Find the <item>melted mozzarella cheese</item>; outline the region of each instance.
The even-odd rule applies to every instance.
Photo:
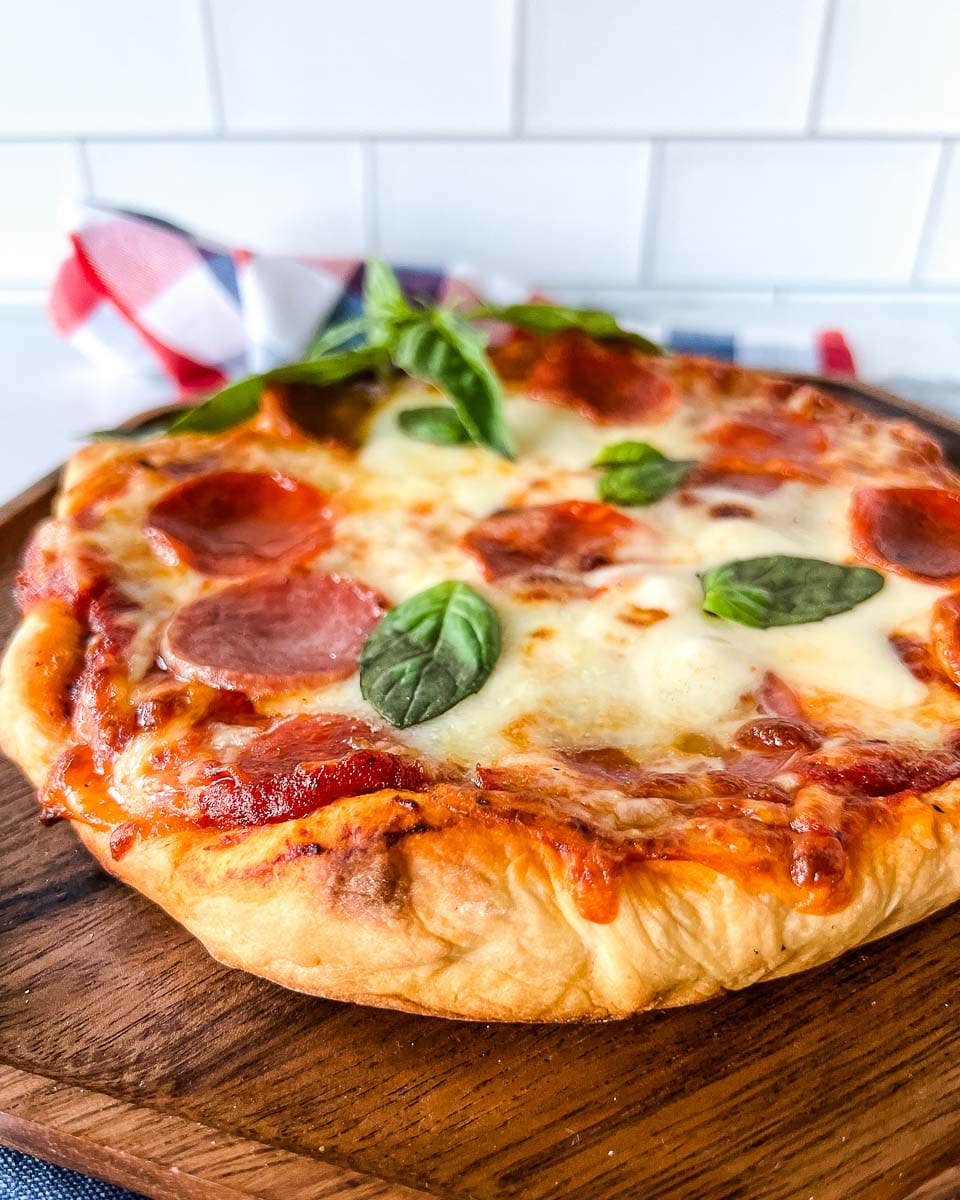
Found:
[[[767,671],[807,697],[844,697],[851,720],[868,736],[909,736],[932,741],[940,728],[917,714],[928,692],[899,661],[888,640],[893,631],[913,630],[925,636],[939,589],[888,574],[883,591],[849,612],[817,623],[759,631],[702,614],[700,575],[708,566],[772,552],[847,562],[853,558],[847,526],[848,488],[787,483],[766,497],[714,488],[699,501],[672,496],[629,514],[653,532],[652,546],[635,561],[593,571],[586,579],[597,591],[588,597],[527,598],[510,580],[492,585],[458,542],[475,521],[501,508],[596,497],[596,473],[590,465],[602,447],[618,440],[648,441],[672,458],[702,458],[704,449],[690,410],[652,426],[595,426],[571,411],[511,395],[506,408],[519,450],[515,463],[476,447],[436,448],[401,434],[395,420],[399,410],[437,401],[436,395],[412,384],[401,387],[371,420],[367,441],[355,459],[313,443],[249,450],[244,466],[282,469],[331,493],[338,513],[335,544],[317,559],[316,568],[355,575],[396,603],[445,579],[463,579],[482,591],[499,612],[503,629],[502,654],[484,688],[436,719],[404,731],[401,739],[425,755],[482,763],[557,746],[618,746],[648,758],[681,745],[684,735],[697,732],[722,742],[755,710],[752,698]],[[151,561],[141,535],[142,516],[169,481],[143,481],[112,508],[95,535],[128,567],[130,593],[161,616],[221,583]],[[327,687],[273,701],[274,712],[346,712],[381,721],[361,697],[357,674]],[[748,509],[751,515],[719,520],[708,515],[711,505],[726,501]]]

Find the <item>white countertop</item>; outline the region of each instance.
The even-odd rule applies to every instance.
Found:
[[[172,398],[163,382],[102,374],[51,331],[41,300],[0,296],[0,360],[5,381],[0,449],[0,503],[8,499],[64,461],[91,430],[110,426]],[[901,377],[952,381],[954,390],[909,389],[923,402],[960,416],[960,304],[911,301],[892,303],[823,298],[798,311],[798,305],[760,307],[710,299],[676,308],[656,306],[648,295],[625,310],[643,320],[694,329],[725,331],[761,324],[795,337],[797,330],[831,323],[846,331],[864,379],[906,391]]]

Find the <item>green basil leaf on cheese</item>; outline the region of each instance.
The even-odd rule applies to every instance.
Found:
[[[495,609],[474,589],[460,581],[446,581],[415,595],[389,611],[370,632],[359,659],[360,692],[383,718],[402,729],[437,717],[483,687],[499,656],[501,641],[501,624]]]
[[[614,340],[626,343],[651,355],[661,356],[665,354],[664,349],[646,337],[622,327],[613,315],[605,311],[573,308],[545,303],[528,303],[503,306],[484,305],[476,314],[481,317],[498,320],[529,332],[545,334],[577,330],[599,340]]]
[[[610,444],[602,449],[592,463],[592,467],[603,467],[615,465],[638,464],[654,461],[665,461],[665,456],[658,450],[647,443],[628,440]]]
[[[402,411],[397,416],[398,427],[408,436],[416,440],[443,446],[452,446],[471,443],[471,438],[454,408],[443,406],[426,406]]]
[[[710,569],[702,577],[703,611],[742,624],[759,628],[815,622],[851,609],[878,593],[884,585],[884,575],[870,568],[846,566],[816,559],[781,555],[767,555],[744,560],[732,561]]]
[[[505,421],[500,383],[486,355],[482,335],[464,319],[448,309],[436,308],[424,312],[398,330],[389,347],[393,365],[409,375],[433,384],[449,399],[473,443],[491,449],[508,460],[514,457],[512,440]]]
[[[599,478],[597,487],[599,499],[607,503],[628,507],[648,506],[661,499],[679,486],[696,463],[692,461],[677,461],[662,458],[611,466],[605,469]]]

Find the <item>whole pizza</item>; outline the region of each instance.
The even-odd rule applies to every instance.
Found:
[[[311,994],[448,1016],[510,1020],[601,1018],[690,1002],[809,967],[923,917],[960,895],[960,485],[934,443],[911,424],[874,419],[811,388],[709,360],[667,355],[605,314],[536,304],[465,311],[428,307],[404,295],[386,267],[368,267],[366,315],[321,337],[306,361],[239,382],[147,437],[112,436],[81,449],[67,466],[53,516],[34,532],[18,582],[23,619],[5,655],[0,682],[1,743],[37,786],[44,821],[67,819],[103,866],[169,911],[221,961]]]

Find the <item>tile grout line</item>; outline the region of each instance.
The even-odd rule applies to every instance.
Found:
[[[526,0],[514,0],[513,16],[512,59],[510,76],[512,92],[510,110],[510,124],[512,133],[515,138],[520,138],[524,131],[526,107],[526,59],[527,13]]]
[[[644,225],[640,248],[637,277],[638,285],[648,287],[654,276],[657,241],[659,234],[665,147],[662,141],[652,140],[650,144],[648,174],[645,202]]]
[[[838,0],[826,0],[819,40],[815,60],[805,128],[806,136],[815,138],[822,116],[827,77],[831,59],[836,25]]]
[[[940,146],[937,165],[932,183],[925,213],[920,229],[910,282],[916,288],[922,286],[922,273],[927,265],[934,234],[943,208],[950,163],[955,150],[951,144],[944,142]]]
[[[201,31],[208,94],[217,135],[223,137],[226,133],[226,121],[221,78],[215,36],[211,0],[197,0]]]
[[[380,143],[439,143],[461,145],[491,144],[506,145],[519,141],[523,144],[556,146],[601,143],[616,145],[634,145],[653,141],[686,143],[758,145],[854,144],[886,145],[960,142],[960,129],[930,130],[889,133],[872,131],[819,134],[811,138],[804,132],[781,132],[761,131],[750,133],[637,131],[633,132],[537,133],[519,139],[508,133],[467,131],[385,132],[375,130],[335,131],[272,130],[247,132],[225,128],[222,133],[196,130],[88,131],[67,130],[16,134],[0,134],[0,145],[69,142],[81,137],[87,142],[146,143],[158,142],[225,143],[249,142],[254,143],[292,142],[359,143],[372,139]]]

